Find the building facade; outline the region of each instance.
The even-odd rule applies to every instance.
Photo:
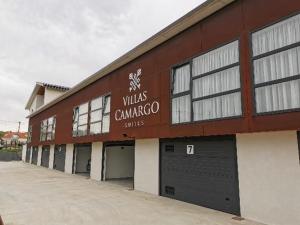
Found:
[[[209,0],[180,19],[95,74],[89,77],[65,93],[29,115],[29,141],[24,161],[70,173],[89,175],[92,179],[104,181],[119,179],[132,180],[134,189],[199,205],[269,224],[279,225],[284,224],[295,225],[300,224],[300,164],[299,160],[300,102],[300,2],[279,0]]]

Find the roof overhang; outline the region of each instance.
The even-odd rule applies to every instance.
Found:
[[[170,39],[185,30],[211,15],[228,5],[237,0],[208,0],[202,4],[179,19],[159,32],[142,43],[133,49],[95,73],[76,85],[68,91],[62,95],[47,104],[43,106],[33,113],[28,116],[27,118],[33,117],[48,108],[54,105],[70,96],[104,76],[123,66],[142,55],[154,48]]]
[[[25,108],[27,110],[29,110],[34,100],[34,99],[38,93],[39,89],[44,86],[42,84],[42,83],[37,82],[27,102]]]

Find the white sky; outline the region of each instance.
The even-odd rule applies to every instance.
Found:
[[[27,130],[25,105],[36,81],[45,82],[71,87],[82,80],[100,69],[179,18],[203,2],[204,0],[113,0],[106,1],[91,0],[1,0],[0,6],[0,130],[16,130],[19,125],[13,121],[22,121],[21,130]]]

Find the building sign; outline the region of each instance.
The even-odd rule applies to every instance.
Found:
[[[157,114],[160,109],[160,105],[158,101],[149,101],[148,94],[148,90],[142,89],[141,80],[142,73],[142,69],[138,69],[135,73],[129,73],[129,90],[128,95],[122,97],[123,107],[116,110],[114,115],[116,121],[124,121],[124,127],[126,128],[135,127],[139,127],[145,125],[145,118],[153,114]]]

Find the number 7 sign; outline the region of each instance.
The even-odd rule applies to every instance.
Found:
[[[193,155],[194,153],[194,145],[187,145],[187,154],[189,155]]]

